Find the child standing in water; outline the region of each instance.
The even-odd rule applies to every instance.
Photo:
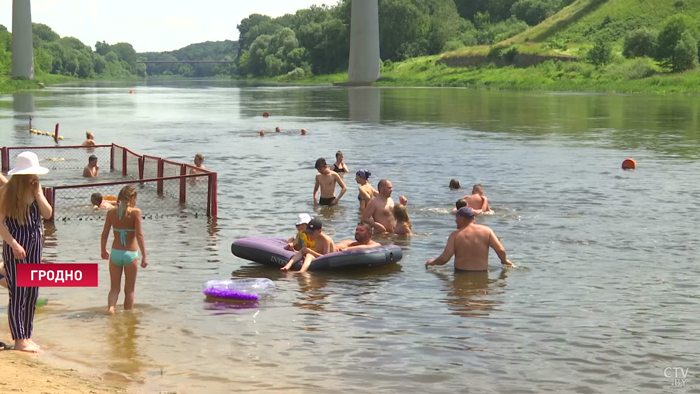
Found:
[[[117,201],[117,207],[112,209],[107,212],[101,239],[101,257],[109,262],[109,267],[111,286],[108,298],[108,314],[114,314],[120,291],[122,271],[124,271],[126,282],[124,288],[125,295],[124,304],[124,310],[133,309],[136,276],[138,267],[138,249],[140,248],[142,256],[141,267],[146,269],[147,263],[144,235],[142,229],[142,214],[140,210],[135,208],[137,195],[136,189],[132,186],[125,186],[119,193]],[[106,246],[111,228],[114,230],[114,240],[112,245],[111,254],[107,251]]]
[[[407,210],[405,205],[398,204],[393,207],[393,213],[396,220],[395,234],[400,235],[412,235],[412,225],[409,218]]]

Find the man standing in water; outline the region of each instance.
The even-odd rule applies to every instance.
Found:
[[[339,251],[349,250],[374,247],[381,246],[381,244],[372,240],[371,241],[372,231],[372,226],[366,223],[359,223],[356,228],[355,233],[355,240],[344,240],[336,244],[336,249]]]
[[[393,209],[395,204],[391,196],[393,190],[391,182],[385,179],[381,179],[378,185],[379,195],[371,200],[363,212],[361,220],[371,225],[377,232],[384,233],[395,233],[396,221],[393,213]],[[407,201],[405,197],[401,195],[400,200],[400,205],[406,205]]]
[[[503,266],[515,266],[507,259],[506,251],[492,230],[486,226],[475,224],[474,219],[475,215],[474,210],[469,207],[462,207],[456,213],[456,222],[458,229],[452,233],[448,239],[447,244],[442,254],[437,258],[429,260],[426,264],[426,268],[432,265],[443,265],[449,262],[453,255],[455,256],[455,272],[488,272],[489,248],[493,248],[497,254]]]
[[[95,178],[98,177],[99,166],[98,165],[98,158],[94,155],[90,155],[88,165],[84,168],[83,177],[91,178]]]
[[[313,195],[314,205],[320,204],[329,206],[337,204],[345,193],[347,188],[341,177],[337,173],[330,170],[327,166],[326,160],[322,158],[318,158],[315,164],[315,168],[320,172],[316,176],[315,185]],[[336,184],[340,185],[342,189],[340,194],[336,199],[335,194],[335,189]],[[317,194],[320,186],[321,195],[317,203]]]

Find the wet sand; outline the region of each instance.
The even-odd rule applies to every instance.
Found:
[[[0,381],[0,393],[20,392],[24,394],[39,394],[50,393],[73,394],[106,394],[127,393],[126,388],[110,385],[99,380],[101,378],[77,374],[74,370],[51,367],[39,360],[37,356],[15,351],[0,351],[0,369],[2,377]]]

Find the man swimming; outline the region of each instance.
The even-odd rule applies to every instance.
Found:
[[[477,215],[488,212],[490,209],[489,204],[487,198],[483,194],[483,186],[479,184],[475,184],[473,187],[472,194],[462,197],[467,201],[467,205],[474,210],[475,215]]]
[[[328,167],[325,159],[319,157],[315,164],[315,168],[320,172],[316,175],[313,195],[314,205],[337,205],[337,204],[345,193],[347,188],[341,177],[336,173],[330,170]],[[342,189],[339,196],[335,198],[335,189],[336,183],[340,185]],[[321,193],[320,197],[317,203],[317,197],[319,186]]]
[[[458,229],[449,236],[446,247],[440,256],[427,262],[426,267],[433,265],[443,265],[449,262],[454,254],[454,262],[455,272],[484,272],[488,271],[489,248],[494,248],[503,266],[515,266],[507,258],[506,251],[493,231],[488,227],[474,223],[475,214],[473,209],[469,207],[463,207],[457,211],[455,220]]]
[[[84,168],[83,177],[94,178],[98,177],[99,166],[98,165],[98,158],[94,155],[90,155],[88,165]]]
[[[358,249],[376,247],[382,245],[379,243],[371,240],[372,232],[372,226],[366,223],[359,223],[356,228],[355,233],[355,240],[344,240],[336,244],[336,249],[340,251]]]
[[[396,220],[393,213],[393,209],[395,204],[391,196],[393,188],[391,182],[385,179],[381,179],[378,185],[379,194],[369,202],[362,214],[361,220],[371,225],[377,232],[384,233],[394,233],[396,225]],[[401,202],[403,203],[405,200],[402,195]]]

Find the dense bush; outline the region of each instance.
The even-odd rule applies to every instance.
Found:
[[[674,49],[672,69],[677,72],[695,68],[698,64],[698,47],[697,40],[693,34],[689,31],[682,32],[682,34]]]
[[[630,60],[628,60],[618,64],[612,64],[605,68],[605,74],[617,80],[633,80],[646,78],[656,74],[655,65],[653,59],[646,57],[640,57]]]
[[[556,12],[559,8],[561,2],[554,0],[518,0],[511,8],[511,14],[531,26],[538,24]]]
[[[589,51],[587,55],[587,60],[592,64],[597,66],[601,66],[610,63],[612,59],[612,49],[609,42],[604,38],[598,38],[593,47]]]
[[[675,71],[683,70],[694,67],[697,62],[697,55],[694,63],[690,60],[688,56],[693,53],[697,54],[698,31],[694,20],[684,15],[674,15],[668,19],[659,33],[657,41],[656,60],[660,62],[664,67],[668,67]],[[692,40],[694,50],[689,47]]]
[[[626,58],[647,57],[652,57],[655,55],[656,51],[658,32],[647,28],[642,28],[630,32],[624,39],[623,50],[623,54]]]

